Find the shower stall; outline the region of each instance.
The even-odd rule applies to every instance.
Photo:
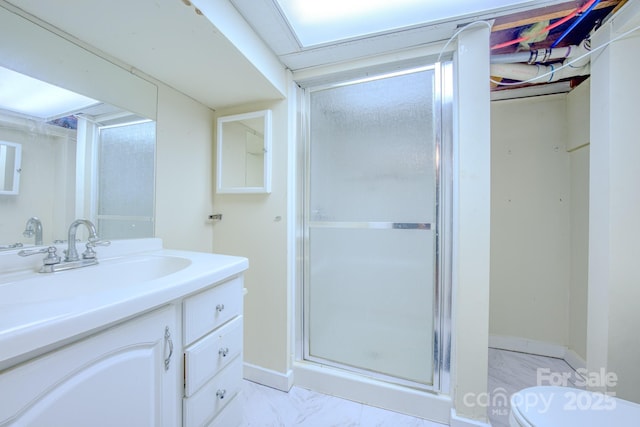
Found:
[[[304,240],[300,310],[301,328],[299,359],[311,364],[386,383],[429,391],[448,391],[449,376],[451,299],[450,280],[451,157],[451,134],[452,68],[450,63],[437,63],[383,75],[305,89],[306,131],[303,222]]]

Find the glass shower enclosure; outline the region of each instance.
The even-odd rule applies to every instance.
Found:
[[[304,230],[305,236],[303,293],[304,355],[305,360],[395,383],[430,390],[441,390],[442,370],[448,366],[449,342],[446,284],[448,278],[445,256],[447,231],[445,213],[449,146],[443,152],[443,120],[447,121],[447,92],[442,74],[450,71],[450,67],[434,65],[368,79],[308,89],[308,139]]]

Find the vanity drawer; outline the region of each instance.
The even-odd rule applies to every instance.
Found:
[[[242,357],[237,357],[217,375],[194,394],[190,397],[183,399],[183,415],[184,427],[192,427],[201,426],[210,421],[240,392],[242,384]]]
[[[233,399],[232,401],[228,403],[223,412],[217,415],[206,427],[237,427],[243,424],[243,393],[239,392]]]
[[[243,339],[243,320],[242,316],[238,316],[230,322],[206,336],[196,343],[185,350],[185,396],[189,397],[199,389],[219,371],[228,364],[235,358],[241,354]]]
[[[184,300],[183,310],[184,314],[184,337],[185,345],[188,345],[241,313],[242,307],[242,295],[243,281],[242,277],[238,277],[196,295],[190,297]]]

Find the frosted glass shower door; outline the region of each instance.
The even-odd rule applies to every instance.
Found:
[[[98,146],[97,174],[97,202],[96,223],[101,238],[110,239],[154,237],[155,142],[156,138],[156,122],[146,121],[101,127]]]
[[[424,69],[407,74],[311,91],[309,97],[310,108],[309,169],[307,187],[305,303],[305,359],[401,383],[432,385],[434,380],[434,313],[436,301],[436,238],[438,173],[434,105],[435,69]]]

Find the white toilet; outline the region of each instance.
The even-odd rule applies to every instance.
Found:
[[[636,427],[640,425],[640,404],[635,403],[597,393],[574,388],[554,386],[538,386],[524,389],[512,395],[509,422],[511,427],[628,427]]]

